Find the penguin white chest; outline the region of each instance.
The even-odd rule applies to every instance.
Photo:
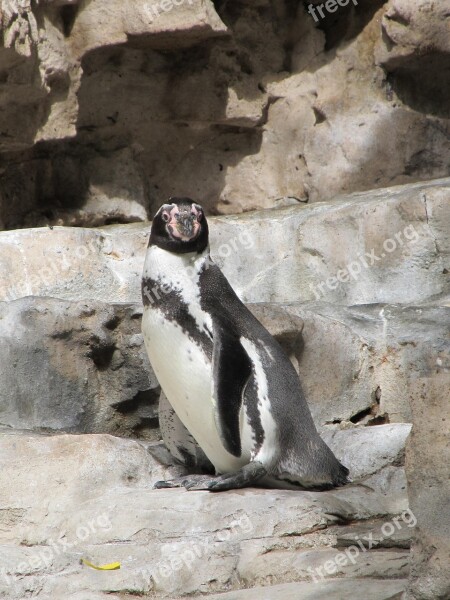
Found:
[[[188,255],[175,255],[153,246],[148,250],[144,270],[144,281],[151,281],[151,289],[147,290],[149,303],[144,307],[142,330],[147,351],[152,367],[167,398],[180,419],[196,440],[218,472],[224,473],[235,470],[248,462],[250,452],[245,452],[237,459],[225,449],[217,429],[213,396],[213,377],[211,360],[202,348],[201,337],[210,339],[212,348],[212,317],[200,307],[199,273],[208,254],[196,258]]]
[[[200,347],[186,333],[180,325],[167,319],[161,310],[152,308],[144,310],[142,325],[144,340],[152,367],[168,399],[181,421],[194,437],[218,472],[227,472],[238,468],[247,461],[243,458],[236,458],[226,451],[218,433],[215,420],[215,409],[212,396],[212,365]]]
[[[179,415],[184,414],[184,420],[189,420],[190,416],[200,418],[208,412],[208,400],[211,396],[211,367],[202,351],[186,334],[180,325],[167,319],[163,312],[157,309],[146,309],[143,315],[142,327],[144,339],[149,358],[156,375],[169,400]]]

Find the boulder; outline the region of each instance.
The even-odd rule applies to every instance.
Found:
[[[337,555],[347,556],[335,531],[356,520],[366,521],[365,539],[369,539],[371,518],[374,531],[379,531],[380,522],[391,524],[389,530],[382,529],[382,536],[391,538],[391,553],[366,550],[357,552],[340,567],[367,588],[377,585],[377,578],[405,576],[407,558],[404,545],[397,546],[393,534],[400,530],[412,528],[405,487],[392,486],[387,494],[371,480],[367,487],[353,485],[326,492],[296,492],[248,488],[223,494],[186,491],[182,489],[152,490],[154,481],[174,476],[174,469],[161,466],[152,459],[146,443],[99,434],[79,435],[64,434],[48,435],[8,430],[0,432],[0,473],[2,525],[0,529],[0,592],[10,600],[18,600],[32,592],[44,598],[81,598],[89,592],[95,598],[102,593],[133,593],[175,598],[230,590],[242,587],[284,583],[288,571],[290,580],[298,582],[318,579],[323,584],[324,566]],[[121,569],[101,572],[79,563],[84,558],[96,566],[120,561]],[[402,478],[403,467],[392,467],[388,456],[384,462],[378,459],[378,474],[394,468]],[[347,431],[340,440],[335,439],[336,447],[346,445]]]
[[[372,424],[394,422],[412,422],[411,402],[420,396],[423,382],[432,383],[444,399],[448,396],[448,366],[450,351],[450,308],[435,306],[369,305],[343,307],[320,302],[309,303],[284,305],[289,312],[302,318],[305,324],[302,333],[304,349],[298,360],[300,378],[314,417],[320,426],[350,423]]]
[[[77,302],[46,297],[27,297],[11,302],[0,302],[0,424],[11,428],[47,431],[68,431],[82,433],[107,433],[137,437],[152,440],[159,439],[158,418],[158,402],[160,387],[148,360],[141,332],[142,304],[117,304],[94,301]],[[262,304],[249,307],[277,338],[295,362],[301,345],[302,320],[278,307]]]
[[[150,367],[140,331],[141,308],[129,304],[115,305],[96,302],[73,302],[47,298],[28,297],[11,303],[0,303],[0,424],[13,428],[47,431],[97,432],[136,436],[157,439],[158,433],[157,403],[160,387]]]
[[[448,304],[450,285],[447,264],[450,248],[446,226],[450,218],[450,179],[411,186],[401,186],[364,194],[355,194],[332,202],[300,207],[296,206],[235,216],[211,217],[211,254],[244,302],[301,302],[319,300],[341,305],[383,303],[420,304],[429,302]],[[0,233],[0,299],[9,300],[31,294],[76,300],[88,298],[112,302],[141,302],[140,281],[150,228],[148,224],[134,224],[92,229],[43,228]]]

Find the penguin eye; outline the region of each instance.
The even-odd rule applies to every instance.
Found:
[[[163,221],[168,222],[170,218],[168,214],[165,211],[164,213],[163,211],[162,216]]]
[[[197,215],[193,212],[190,214],[195,217],[196,217],[198,222],[200,222],[202,219],[203,214],[200,210]]]

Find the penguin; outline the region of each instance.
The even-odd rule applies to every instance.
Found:
[[[209,253],[208,226],[203,207],[189,198],[171,198],[157,210],[152,223],[142,278],[142,296],[143,304],[142,333],[150,362],[163,391],[163,409],[160,413],[161,427],[169,448],[187,465],[204,465],[206,471],[156,483],[155,488],[184,487],[188,490],[224,491],[253,485],[289,489],[318,490],[328,489],[348,483],[348,469],[340,463],[318,433],[302,391],[299,378],[291,362],[278,343],[241,301]]]

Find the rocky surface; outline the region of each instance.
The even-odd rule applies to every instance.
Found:
[[[146,439],[159,439],[158,420],[158,403],[160,387],[148,361],[141,332],[142,304],[117,304],[94,301],[75,302],[46,297],[27,297],[13,302],[0,302],[0,426],[39,431],[96,432],[134,436]],[[301,343],[302,320],[279,307],[261,304],[248,306],[278,340],[295,362]]]
[[[113,433],[117,435],[131,434],[152,437],[158,424],[157,409],[160,387],[150,367],[140,329],[141,307],[127,304],[117,305],[94,302],[71,302],[48,298],[27,298],[9,303],[0,303],[0,378],[2,385],[0,392],[0,424],[18,429]]]
[[[36,0],[0,0],[0,231],[0,245],[0,597],[7,599],[122,600],[137,596],[178,600],[188,597],[233,600],[343,599],[362,595],[371,600],[447,600],[450,596],[448,409],[450,382],[450,222],[449,117],[450,71],[449,0],[380,0],[346,3],[318,18],[321,2],[189,0]],[[140,279],[149,230],[148,216],[171,195],[194,196],[211,216],[211,253],[243,300],[282,344],[300,375],[315,421],[334,452],[350,469],[354,483],[341,489],[320,493],[249,489],[222,494],[151,489],[154,482],[183,472],[162,449],[159,439],[157,400],[161,391],[143,350],[140,328]],[[120,561],[120,570],[99,571],[79,562],[83,557],[97,566]]]
[[[408,572],[407,545],[415,523],[408,506],[404,468],[392,465],[395,455],[389,448],[390,434],[378,436],[371,446],[367,467],[360,465],[358,475],[368,487],[356,485],[325,493],[273,491],[250,489],[221,494],[175,490],[151,490],[154,481],[171,475],[171,471],[154,462],[147,450],[148,443],[104,435],[48,435],[7,431],[0,433],[0,484],[3,491],[1,501],[0,556],[1,560],[0,593],[7,599],[23,598],[26,593],[37,593],[39,597],[72,598],[82,591],[129,594],[152,592],[158,596],[176,598],[191,594],[298,581],[334,579],[337,574],[373,582],[379,590],[403,589]],[[349,437],[364,440],[366,428],[362,427],[332,438],[330,445],[351,467],[356,462],[347,443]],[[121,570],[99,573],[79,563],[82,557],[97,565],[121,561]],[[363,520],[367,526],[357,539],[365,540],[366,548],[360,549],[347,541],[355,532],[351,522]],[[399,447],[403,446],[403,425],[377,427],[391,429]],[[383,588],[381,580],[388,577],[403,579]],[[372,531],[379,541],[375,550],[369,549]],[[390,480],[388,494],[383,483]],[[332,568],[337,554],[342,557]]]
[[[307,10],[322,3],[318,0],[309,4],[271,1],[229,3],[209,0],[139,0],[129,5],[118,0],[64,0],[58,1],[2,0],[0,63],[0,149],[1,165],[0,228],[42,224],[88,225],[142,221],[169,195],[193,195],[213,212],[229,213],[330,199],[339,194],[448,176],[449,113],[447,100],[449,67],[448,0],[398,0],[348,3],[320,18]]]
[[[448,517],[449,512],[450,484],[447,465],[450,459],[449,389],[450,377],[449,362],[445,369],[432,377],[422,377],[417,382],[417,392],[411,399],[411,406],[415,425],[407,447],[406,457],[408,473],[408,485],[410,505],[418,520],[418,527],[412,549],[411,578],[408,598],[424,600],[438,598],[443,600],[450,597],[450,523]],[[444,381],[447,388],[447,392],[440,388],[439,384]],[[447,329],[448,334],[447,341],[450,337],[450,330]]]
[[[211,255],[222,269],[244,301],[281,303],[320,300],[345,306],[356,304],[385,303],[446,305],[450,298],[450,247],[448,233],[450,217],[450,178],[420,184],[383,189],[373,193],[355,194],[329,202],[302,207],[290,207],[235,216],[211,218]],[[54,296],[71,300],[90,299],[113,302],[141,302],[140,280],[150,227],[147,223],[91,229],[44,228],[0,233],[0,300],[10,300],[29,295]]]
[[[450,371],[450,314],[448,305],[448,180],[357,195],[327,203],[212,219],[212,253],[244,299],[272,300],[248,306],[283,345],[299,372],[313,415],[327,442],[350,469],[355,484],[327,493],[248,490],[218,495],[180,490],[151,490],[155,481],[182,473],[178,465],[155,462],[154,456],[161,456],[156,403],[160,391],[144,353],[139,328],[139,284],[149,225],[129,224],[98,229],[48,228],[0,233],[3,300],[0,304],[1,423],[7,427],[0,436],[1,456],[0,552],[5,566],[0,573],[0,594],[11,600],[33,594],[43,598],[124,598],[134,595],[177,598],[221,595],[238,600],[264,594],[270,600],[296,595],[337,598],[360,589],[378,600],[399,597],[406,589],[412,599],[445,599],[448,594],[445,448],[445,430]],[[361,274],[338,291],[325,285],[331,297],[314,299],[303,283],[307,268],[318,279],[350,264],[369,248],[390,255],[361,269]],[[121,570],[100,572],[79,563],[82,557],[97,565],[121,561]],[[385,239],[397,240],[398,246],[390,252]],[[367,302],[350,305],[354,298]]]

